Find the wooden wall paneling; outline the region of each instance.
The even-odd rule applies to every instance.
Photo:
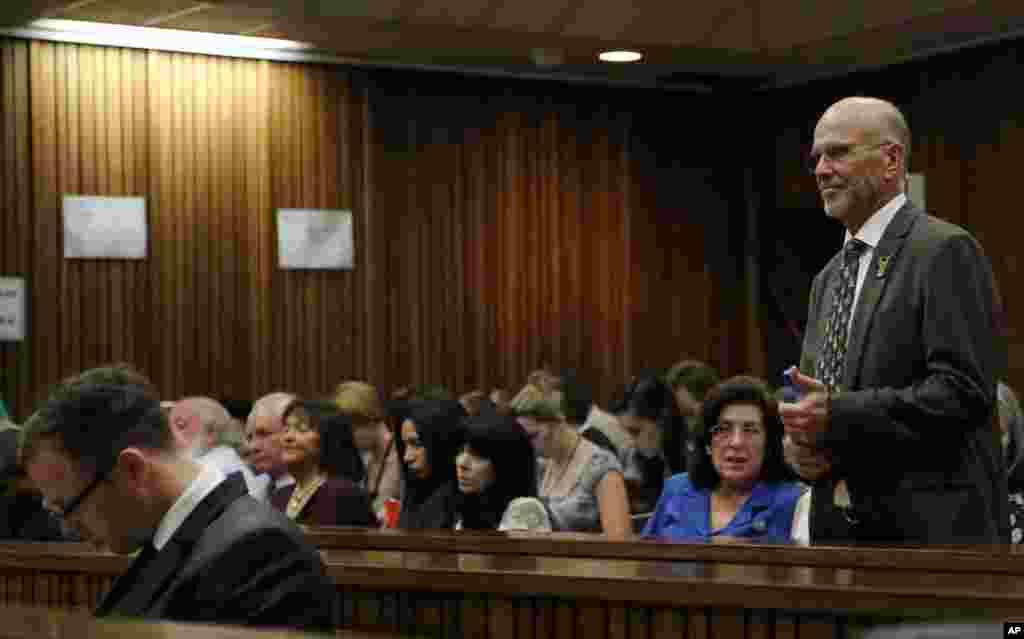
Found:
[[[709,639],[718,636],[708,609],[704,608],[691,607],[686,610],[686,623],[687,621],[686,635],[687,639]]]
[[[790,614],[777,614],[775,619],[774,634],[774,639],[797,639],[799,636],[797,618]]]
[[[774,612],[769,610],[755,609],[746,611],[746,639],[771,639],[773,635],[774,616]]]
[[[535,639],[560,639],[555,622],[555,601],[549,597],[537,597],[535,600]]]
[[[657,608],[652,610],[650,626],[651,634],[651,639],[665,639],[685,637],[689,639],[696,639],[692,633],[688,634],[690,629],[687,617],[683,611],[671,608]],[[723,633],[719,636],[726,637],[742,636]]]
[[[554,616],[554,635],[559,638],[582,639],[579,632],[577,612],[574,601],[560,598],[554,600],[553,610]]]
[[[606,604],[596,600],[584,599],[576,602],[577,618],[577,631],[580,636],[587,639],[609,639],[609,617]]]
[[[194,103],[193,147],[185,164],[191,176],[190,185],[194,188],[191,199],[191,218],[187,235],[191,251],[183,266],[188,270],[189,310],[187,314],[189,331],[194,348],[191,360],[183,362],[188,379],[180,395],[208,394],[217,375],[212,364],[218,360],[219,343],[215,341],[217,305],[214,296],[218,281],[224,276],[215,268],[215,254],[209,241],[212,235],[220,244],[225,240],[218,234],[217,213],[211,207],[211,173],[222,159],[223,147],[214,143],[212,119],[215,113],[218,90],[211,84],[213,68],[219,63],[215,57],[193,57],[191,84]]]
[[[609,602],[606,605],[607,610],[608,628],[608,639],[647,639],[647,637],[635,637],[630,631],[628,624],[628,604]]]
[[[460,607],[462,626],[462,634],[465,639],[485,639],[489,636],[490,620],[488,596],[477,593],[466,593]]]
[[[60,335],[60,306],[53,303],[54,293],[61,290],[60,224],[59,220],[60,208],[59,197],[53,186],[58,183],[57,108],[55,102],[56,46],[34,41],[30,45],[29,59],[31,82],[32,169],[33,203],[35,211],[34,230],[35,259],[32,265],[30,303],[32,311],[32,332],[40,338],[33,341],[32,395],[52,382],[61,372],[61,344],[52,344],[51,337]]]
[[[29,318],[34,311],[32,292],[35,283],[32,278],[33,243],[32,172],[30,148],[31,140],[29,77],[29,42],[21,40],[0,39],[0,274],[26,277]],[[20,343],[0,343],[0,368],[5,372],[0,378],[0,395],[14,418],[19,419],[27,415],[33,400],[30,394],[32,374],[32,359],[35,331],[30,323],[26,340]]]
[[[536,603],[536,599],[530,597],[520,596],[512,599],[515,615],[515,619],[516,635],[517,639],[534,639],[537,634]]]
[[[517,629],[517,618],[516,609],[511,599],[500,596],[491,597],[488,613],[488,639],[516,639],[521,637]]]
[[[253,399],[275,390],[274,381],[271,373],[280,363],[271,348],[273,332],[271,319],[273,275],[275,255],[270,167],[272,151],[273,110],[271,104],[271,63],[264,61],[254,68],[246,67],[246,89],[242,97],[245,107],[244,155],[246,164],[244,236],[246,240],[244,258],[248,264],[246,290],[252,327],[249,345],[252,372],[250,394]]]
[[[744,611],[742,609],[730,608],[717,608],[708,613],[710,626],[714,636],[733,637],[746,637],[746,623]]]
[[[818,614],[812,614],[810,615],[801,615],[799,618],[798,634],[801,639],[843,639],[844,635],[843,630],[845,624],[839,623],[835,617]]]

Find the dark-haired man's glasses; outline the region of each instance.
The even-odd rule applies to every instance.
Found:
[[[100,473],[76,496],[66,503],[62,508],[56,507],[52,504],[48,505],[54,514],[62,519],[67,520],[75,513],[90,494],[95,490],[97,486],[107,478],[109,471],[105,471]]]
[[[807,170],[812,176],[816,174],[817,168],[822,158],[826,159],[829,164],[835,164],[847,161],[857,154],[864,151],[873,150],[893,143],[888,141],[870,145],[844,144],[836,144],[827,146],[815,151],[811,152],[807,159]]]

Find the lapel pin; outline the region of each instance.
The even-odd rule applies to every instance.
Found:
[[[891,256],[887,255],[880,255],[878,259],[876,278],[884,278],[885,276],[890,262]]]

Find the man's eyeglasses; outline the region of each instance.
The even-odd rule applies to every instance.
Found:
[[[62,507],[57,507],[51,503],[46,505],[56,516],[62,519],[67,520],[77,511],[88,496],[95,490],[97,486],[107,478],[109,471],[104,471],[97,474],[95,478],[76,496],[71,499]]]
[[[760,424],[750,422],[733,424],[725,423],[720,423],[715,425],[710,428],[709,432],[711,440],[716,442],[727,441],[737,429],[744,438],[754,438],[763,435],[765,431]]]
[[[811,175],[815,175],[818,166],[822,158],[826,159],[830,164],[835,164],[847,161],[860,152],[877,149],[895,143],[888,141],[870,145],[842,144],[836,144],[828,146],[810,153],[807,159],[807,169]]]

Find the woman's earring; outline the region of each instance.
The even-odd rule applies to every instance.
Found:
[[[712,454],[710,445],[706,445],[705,448],[705,450],[706,454],[710,456]]]

